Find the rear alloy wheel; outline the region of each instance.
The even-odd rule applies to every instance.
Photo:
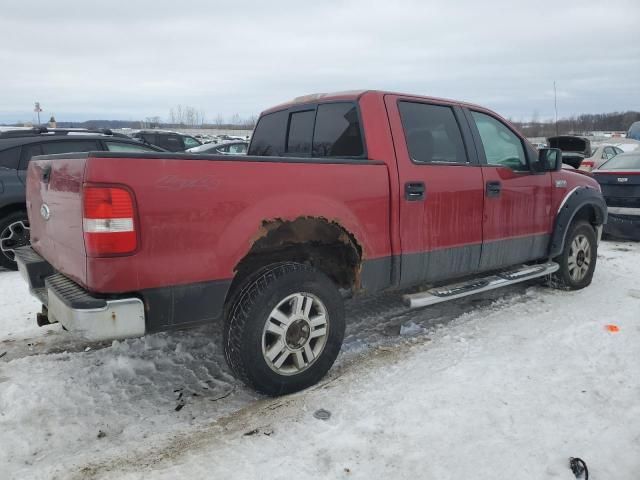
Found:
[[[3,218],[0,222],[0,266],[12,270],[17,270],[17,265],[15,261],[15,249],[24,246],[29,245],[30,239],[30,231],[29,224],[26,212],[15,212]]]
[[[296,292],[282,300],[273,310],[269,316],[264,328],[262,338],[262,352],[264,360],[272,370],[281,375],[295,375],[312,366],[324,349],[328,336],[328,326],[327,309],[322,301],[314,295],[304,292]]]
[[[252,388],[269,395],[278,395],[290,393],[306,388],[318,382],[332,366],[341,348],[345,328],[343,304],[339,291],[327,276],[309,266],[297,263],[287,262],[268,266],[250,280],[239,293],[230,309],[224,333],[224,343],[226,359],[236,376]]]
[[[572,224],[566,237],[563,251],[561,255],[554,260],[560,265],[560,269],[552,275],[551,285],[558,288],[569,290],[575,290],[583,288],[587,286],[591,283],[597,260],[597,241],[595,232],[593,228],[589,223],[583,221],[579,221]]]

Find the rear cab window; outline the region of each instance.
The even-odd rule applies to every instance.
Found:
[[[356,102],[335,102],[298,106],[291,109],[263,115],[259,121],[251,141],[248,154],[260,156],[287,156],[321,158],[364,158],[366,154],[364,144],[359,113]]]

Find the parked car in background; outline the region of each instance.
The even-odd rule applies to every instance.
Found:
[[[588,138],[570,135],[560,135],[562,136],[551,137],[547,139],[550,148],[556,148],[562,150],[562,162],[576,169],[578,169],[585,158],[591,157],[592,153],[591,148],[591,143]]]
[[[226,359],[236,376],[261,392],[276,396],[306,388],[324,376],[338,355],[345,332],[343,297],[428,284],[439,286],[405,296],[405,302],[414,309],[535,278],[550,278],[553,286],[573,291],[590,285],[596,266],[599,235],[607,209],[596,181],[585,174],[561,170],[559,149],[535,150],[507,120],[484,107],[448,100],[375,91],[307,95],[262,113],[246,156],[124,153],[43,156],[30,164],[27,182],[33,245],[17,252],[20,268],[33,293],[45,306],[39,322],[60,322],[66,329],[95,340],[123,338],[220,321]],[[41,212],[51,209],[49,221]]]
[[[640,141],[640,121],[636,122],[634,122],[630,127],[627,133],[626,137],[631,139],[638,140]]]
[[[141,130],[132,135],[132,137],[141,141],[144,143],[157,146],[167,151],[174,152],[183,152],[188,149],[202,145],[202,142],[192,136],[172,131],[158,130],[155,129],[151,130]]]
[[[600,167],[592,171],[594,178],[599,182],[608,210],[608,221],[604,228],[604,233],[617,237],[640,240],[640,151],[636,152],[622,153],[603,163]]]
[[[75,152],[100,151],[136,153],[163,151],[159,148],[145,145],[123,134],[114,133],[110,130],[58,129],[35,128],[31,129],[7,130],[0,132],[0,267],[15,269],[14,249],[28,244],[30,233],[25,201],[25,186],[27,166],[33,156]]]
[[[215,144],[207,144],[192,148],[186,151],[187,153],[210,154],[239,155],[243,155],[247,153],[249,143],[245,141],[230,141],[232,142],[227,142]]]
[[[592,156],[583,159],[579,167],[579,170],[590,172],[615,156],[625,152],[620,148],[614,145],[602,144],[592,149]]]

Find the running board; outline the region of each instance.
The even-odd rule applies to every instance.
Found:
[[[549,262],[544,264],[530,265],[523,265],[517,268],[503,271],[487,277],[473,279],[468,281],[444,286],[413,294],[408,294],[403,296],[404,303],[411,308],[419,308],[454,299],[491,290],[536,278],[552,274],[559,269],[559,265],[554,262]]]

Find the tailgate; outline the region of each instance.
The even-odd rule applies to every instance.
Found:
[[[27,207],[31,231],[31,240],[33,248],[59,271],[82,285],[86,285],[86,259],[82,225],[83,218],[81,193],[84,174],[84,169],[87,158],[87,154],[63,154],[44,157],[35,157],[29,164],[27,176]]]

